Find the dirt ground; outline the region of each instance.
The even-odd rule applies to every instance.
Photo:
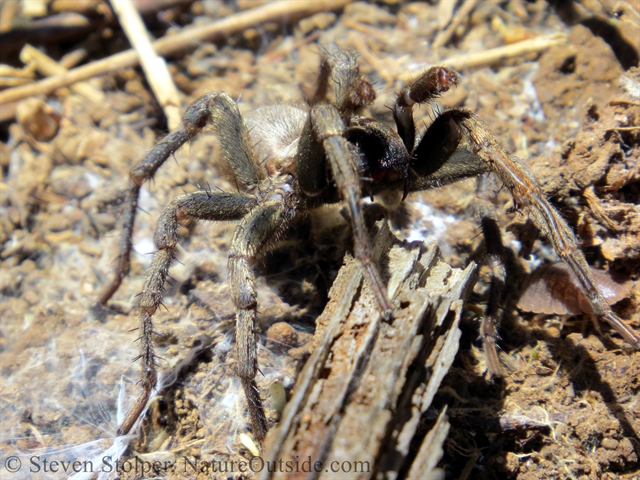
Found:
[[[111,277],[119,239],[121,214],[129,170],[167,130],[167,123],[140,68],[125,68],[86,82],[106,97],[94,104],[68,87],[20,102],[16,116],[0,124],[0,261],[0,361],[2,388],[0,399],[0,471],[21,478],[68,476],[51,470],[51,461],[92,460],[110,474],[116,458],[175,462],[166,472],[118,471],[122,479],[156,475],[189,479],[197,473],[176,459],[250,459],[244,396],[235,372],[234,311],[227,279],[227,255],[234,228],[218,222],[184,227],[183,240],[162,309],[154,317],[164,393],[154,401],[137,437],[115,440],[117,427],[137,393],[136,302],[153,250],[152,234],[161,211],[176,195],[205,188],[233,191],[236,187],[217,161],[220,149],[212,132],[205,132],[177,152],[142,189],[131,273],[104,310],[94,308],[98,293]],[[317,72],[320,46],[334,43],[359,54],[362,73],[377,86],[377,99],[367,115],[392,125],[391,105],[408,74],[417,75],[427,66],[552,33],[566,34],[566,42],[537,53],[523,53],[489,64],[460,68],[461,85],[438,100],[438,108],[463,107],[478,113],[506,147],[523,159],[555,206],[572,225],[591,266],[632,279],[631,295],[613,308],[630,327],[640,331],[640,73],[638,67],[640,16],[637,2],[582,1],[577,3],[515,0],[478,2],[436,49],[452,15],[440,3],[390,1],[357,3],[292,22],[272,22],[214,43],[200,42],[192,51],[168,60],[183,110],[205,92],[224,91],[237,101],[242,112],[273,102],[302,104]],[[450,479],[640,479],[640,353],[631,349],[604,322],[596,329],[590,317],[520,313],[515,298],[524,276],[541,263],[558,260],[545,240],[532,243],[525,217],[513,212],[509,193],[497,188],[490,197],[507,245],[517,258],[508,280],[510,294],[502,308],[499,353],[506,377],[490,379],[479,333],[480,318],[487,302],[488,266],[479,267],[479,280],[466,307],[460,351],[424,421],[432,422],[445,404],[451,425],[441,466]],[[261,336],[259,387],[265,398],[270,425],[275,424],[309,350],[316,317],[321,313],[351,235],[337,207],[300,222],[270,256],[257,266]],[[480,259],[481,232],[474,218],[476,182],[466,182],[408,197],[401,214],[391,215],[393,230],[410,240],[437,241],[448,263],[460,268]],[[148,22],[156,37],[191,24],[203,24],[259,3],[204,0],[166,10]],[[88,49],[87,63],[129,47],[119,28],[104,24],[89,34],[44,48],[55,59],[79,47]],[[418,109],[421,125],[429,124],[437,109]],[[2,63],[22,67],[15,53],[6,53]],[[200,478],[235,478],[230,474],[216,477],[203,468]],[[9,457],[23,464],[14,474]]]

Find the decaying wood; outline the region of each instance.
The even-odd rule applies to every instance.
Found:
[[[448,429],[446,417],[442,414],[429,433],[417,433],[423,415],[428,408],[457,351],[460,333],[458,323],[463,304],[474,283],[474,264],[463,270],[453,269],[441,261],[437,245],[403,244],[384,226],[376,239],[376,255],[382,257],[381,265],[387,265],[390,278],[388,285],[389,294],[397,308],[393,322],[382,322],[375,299],[362,282],[361,269],[353,259],[348,260],[333,284],[328,305],[317,322],[314,351],[297,380],[296,386],[278,427],[268,434],[265,445],[265,461],[321,461],[326,466],[333,462],[348,462],[354,468],[348,478],[366,478],[395,479],[400,471],[409,472],[416,478],[437,478],[436,465],[442,453],[441,447]],[[261,478],[328,478],[332,475],[323,468],[321,472],[263,472]],[[422,446],[415,460],[420,465],[411,470],[408,446],[416,442]]]

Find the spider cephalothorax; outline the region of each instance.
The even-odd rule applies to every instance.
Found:
[[[147,156],[132,169],[116,278],[101,295],[100,304],[109,300],[129,270],[131,239],[140,188],[173,152],[208,125],[214,126],[220,139],[224,158],[233,174],[240,191],[232,193],[201,191],[177,197],[163,212],[153,239],[157,249],[140,297],[142,381],[143,391],[120,428],[121,433],[128,432],[146,405],[157,379],[152,333],[152,317],[161,302],[169,268],[176,255],[179,222],[186,219],[238,221],[228,255],[230,284],[236,311],[236,348],[238,356],[238,373],[247,396],[253,431],[260,441],[266,433],[266,421],[260,396],[254,380],[257,370],[256,331],[257,295],[252,264],[272,249],[297,217],[318,206],[342,201],[347,204],[354,240],[353,250],[385,319],[392,320],[394,310],[377,267],[373,262],[361,205],[362,196],[373,196],[390,190],[406,194],[451,183],[461,179],[494,172],[511,192],[516,207],[524,211],[551,242],[559,256],[569,265],[593,308],[636,348],[640,340],[611,310],[600,291],[568,225],[544,197],[534,177],[518,159],[507,152],[474,113],[459,108],[439,113],[420,139],[416,134],[412,106],[432,100],[458,83],[458,74],[444,67],[432,67],[400,91],[392,108],[397,130],[360,114],[376,98],[372,85],[360,75],[354,55],[334,48],[324,52],[315,94],[311,98],[309,108],[281,105],[262,107],[242,117],[235,102],[225,93],[209,93],[198,100],[186,111],[180,127],[163,138]],[[492,347],[494,339],[487,334],[484,346]],[[328,100],[329,87],[333,87],[332,101]]]

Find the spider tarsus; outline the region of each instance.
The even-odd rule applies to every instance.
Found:
[[[124,277],[128,272],[128,268],[126,273],[121,273],[119,272],[115,274],[113,280],[104,288],[97,301],[98,305],[104,306],[118,289],[122,283]]]
[[[141,394],[136,400],[127,413],[123,422],[117,430],[117,435],[119,436],[128,434],[144,410],[149,399],[151,394],[151,390],[148,391],[144,390]]]
[[[259,391],[254,380],[242,379],[243,388],[248,402],[249,415],[254,436],[258,442],[262,442],[264,439],[268,430],[267,425],[267,420],[264,411],[263,403],[260,397]]]

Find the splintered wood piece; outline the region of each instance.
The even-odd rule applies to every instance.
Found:
[[[450,426],[445,415],[446,406],[437,418],[436,422],[424,439],[407,475],[407,480],[434,480],[442,477],[437,472],[436,466],[443,453],[443,445],[449,431]]]
[[[441,261],[437,246],[400,242],[384,225],[375,240],[374,258],[389,272],[388,291],[396,310],[392,322],[382,321],[375,299],[362,279],[361,269],[355,260],[348,259],[331,288],[329,304],[317,322],[314,351],[301,373],[278,426],[267,435],[264,461],[320,461],[325,466],[333,462],[345,463],[354,467],[349,478],[395,478],[401,469],[405,469],[410,445],[417,443],[424,451],[415,460],[430,468],[432,473],[421,471],[420,478],[436,475],[435,465],[439,459],[448,424],[444,415],[436,422],[431,433],[418,432],[421,421],[456,354],[460,335],[458,324],[463,303],[475,283],[475,264],[464,270],[453,269]],[[330,478],[333,473],[322,472],[296,473],[262,471],[262,478]]]

